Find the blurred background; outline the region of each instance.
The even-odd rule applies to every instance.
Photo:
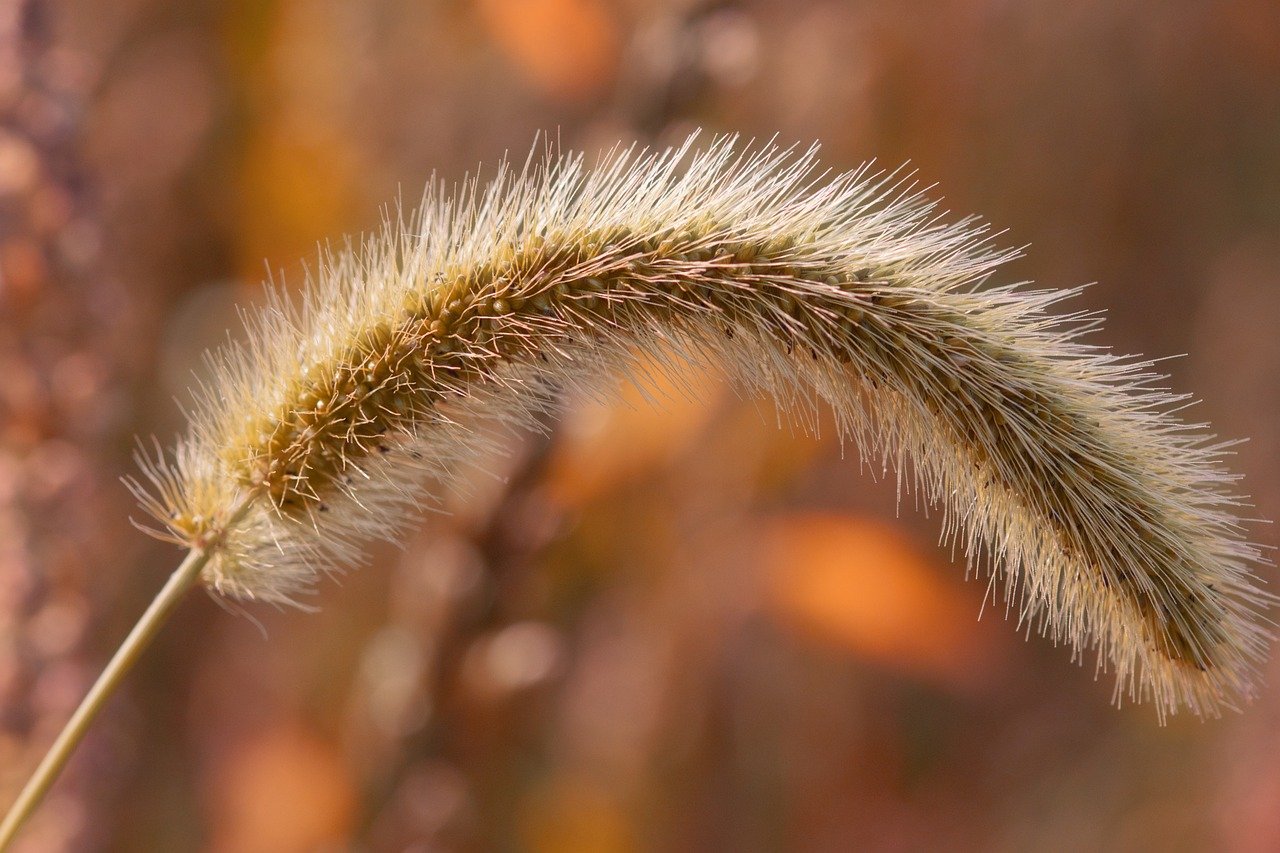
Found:
[[[1280,6],[1273,0],[901,0],[534,0],[319,2],[315,0],[9,0],[0,7],[0,794],[6,807],[105,659],[180,556],[129,527],[135,506],[122,485],[135,434],[168,440],[182,427],[179,405],[203,347],[219,343],[269,272],[296,288],[321,241],[376,228],[389,201],[416,198],[433,171],[447,180],[528,149],[538,131],[592,154],[620,140],[668,145],[696,127],[823,145],[824,162],[838,169],[910,161],[956,214],[980,213],[1029,252],[1003,275],[1058,288],[1096,281],[1075,306],[1109,311],[1101,342],[1153,356],[1190,354],[1169,364],[1172,388],[1205,396],[1193,414],[1243,443],[1235,464],[1262,517],[1280,519]],[[370,567],[321,585],[315,614],[252,607],[230,612],[204,594],[191,595],[101,720],[23,837],[23,850],[397,851],[1280,850],[1280,659],[1258,703],[1218,721],[1177,718],[1161,729],[1151,707],[1112,707],[1110,678],[982,607],[985,588],[936,544],[938,524],[859,469],[855,447],[785,429],[712,376],[690,375],[702,401],[651,410],[629,389],[618,406],[576,404],[552,435],[518,445],[399,549],[377,548]],[[1274,546],[1276,529],[1258,524],[1253,536]]]

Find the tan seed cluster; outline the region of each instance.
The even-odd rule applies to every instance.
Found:
[[[974,223],[939,224],[925,199],[857,172],[812,184],[813,157],[771,149],[740,152],[723,139],[708,147],[640,156],[625,151],[588,172],[574,157],[427,200],[417,217],[331,258],[298,307],[277,299],[256,316],[245,348],[228,353],[173,461],[152,464],[157,495],[146,502],[177,542],[217,549],[205,579],[228,594],[286,601],[321,571],[353,564],[369,537],[394,536],[459,462],[482,455],[559,403],[558,386],[607,394],[616,374],[631,375],[636,350],[666,351],[722,368],[747,389],[768,394],[799,418],[821,397],[865,455],[891,462],[907,456],[923,496],[945,508],[944,535],[1003,577],[1009,606],[1079,652],[1094,646],[1132,696],[1154,698],[1162,712],[1184,707],[1207,714],[1250,693],[1250,674],[1267,641],[1256,614],[1268,601],[1251,576],[1259,554],[1240,534],[1230,476],[1219,468],[1220,447],[1165,413],[1174,400],[1152,388],[1146,362],[1116,359],[1077,340],[1093,320],[1049,313],[1068,294],[979,285],[1008,254],[990,250]]]

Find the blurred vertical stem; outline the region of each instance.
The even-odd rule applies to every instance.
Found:
[[[0,825],[0,851],[7,849],[25,821],[35,809],[58,776],[97,715],[153,638],[181,598],[196,582],[209,559],[209,551],[192,549],[172,574],[125,639],[48,751]]]

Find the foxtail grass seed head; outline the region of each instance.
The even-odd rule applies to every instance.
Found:
[[[213,356],[214,376],[198,393],[188,432],[171,454],[144,454],[150,486],[134,488],[168,540],[209,553],[202,579],[216,591],[234,597],[289,603],[323,572],[353,566],[371,539],[394,537],[435,495],[459,464],[491,452],[574,390],[606,396],[617,377],[638,375],[638,353],[663,353],[724,370],[747,391],[773,396],[782,412],[808,419],[821,399],[865,457],[907,473],[926,500],[943,507],[943,536],[992,574],[1018,618],[1116,672],[1118,694],[1154,701],[1161,715],[1182,708],[1210,715],[1251,696],[1253,672],[1269,641],[1261,613],[1270,600],[1250,571],[1263,561],[1237,520],[1242,503],[1220,462],[1227,445],[1170,414],[1184,400],[1159,389],[1149,362],[1117,357],[1080,339],[1098,323],[1093,315],[1049,313],[1072,292],[989,285],[990,274],[1014,253],[990,248],[986,229],[971,219],[947,223],[907,181],[894,175],[818,173],[815,153],[746,146],[724,137],[699,149],[694,139],[662,153],[618,149],[588,171],[581,156],[531,158],[522,171],[503,166],[489,184],[473,179],[452,193],[433,185],[418,211],[390,222],[372,239],[328,253],[296,302],[276,293],[249,319],[246,340]]]

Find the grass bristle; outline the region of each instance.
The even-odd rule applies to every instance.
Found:
[[[1154,387],[1149,362],[1118,358],[1078,340],[1097,318],[1049,313],[1069,292],[988,286],[987,277],[1014,253],[995,250],[974,221],[942,222],[926,199],[893,175],[817,175],[814,153],[739,147],[729,138],[697,150],[692,137],[682,148],[656,153],[617,151],[587,171],[581,157],[554,157],[451,193],[434,186],[416,214],[390,222],[373,239],[327,256],[296,305],[277,295],[250,319],[246,342],[217,356],[217,376],[200,394],[188,434],[171,458],[147,466],[156,487],[144,503],[177,542],[214,551],[204,577],[215,590],[237,597],[289,602],[322,572],[354,565],[369,539],[395,537],[460,463],[482,456],[559,403],[553,388],[607,395],[618,375],[633,375],[635,352],[664,352],[723,370],[749,391],[774,397],[784,411],[807,418],[817,397],[831,405],[842,432],[864,454],[892,462],[906,452],[919,491],[944,508],[944,535],[996,574],[1017,616],[1115,670],[1119,692],[1155,702],[1161,714],[1183,708],[1210,715],[1251,695],[1252,673],[1269,640],[1259,614],[1270,601],[1250,571],[1262,561],[1236,521],[1241,503],[1219,461],[1225,446],[1167,414],[1180,400]]]

